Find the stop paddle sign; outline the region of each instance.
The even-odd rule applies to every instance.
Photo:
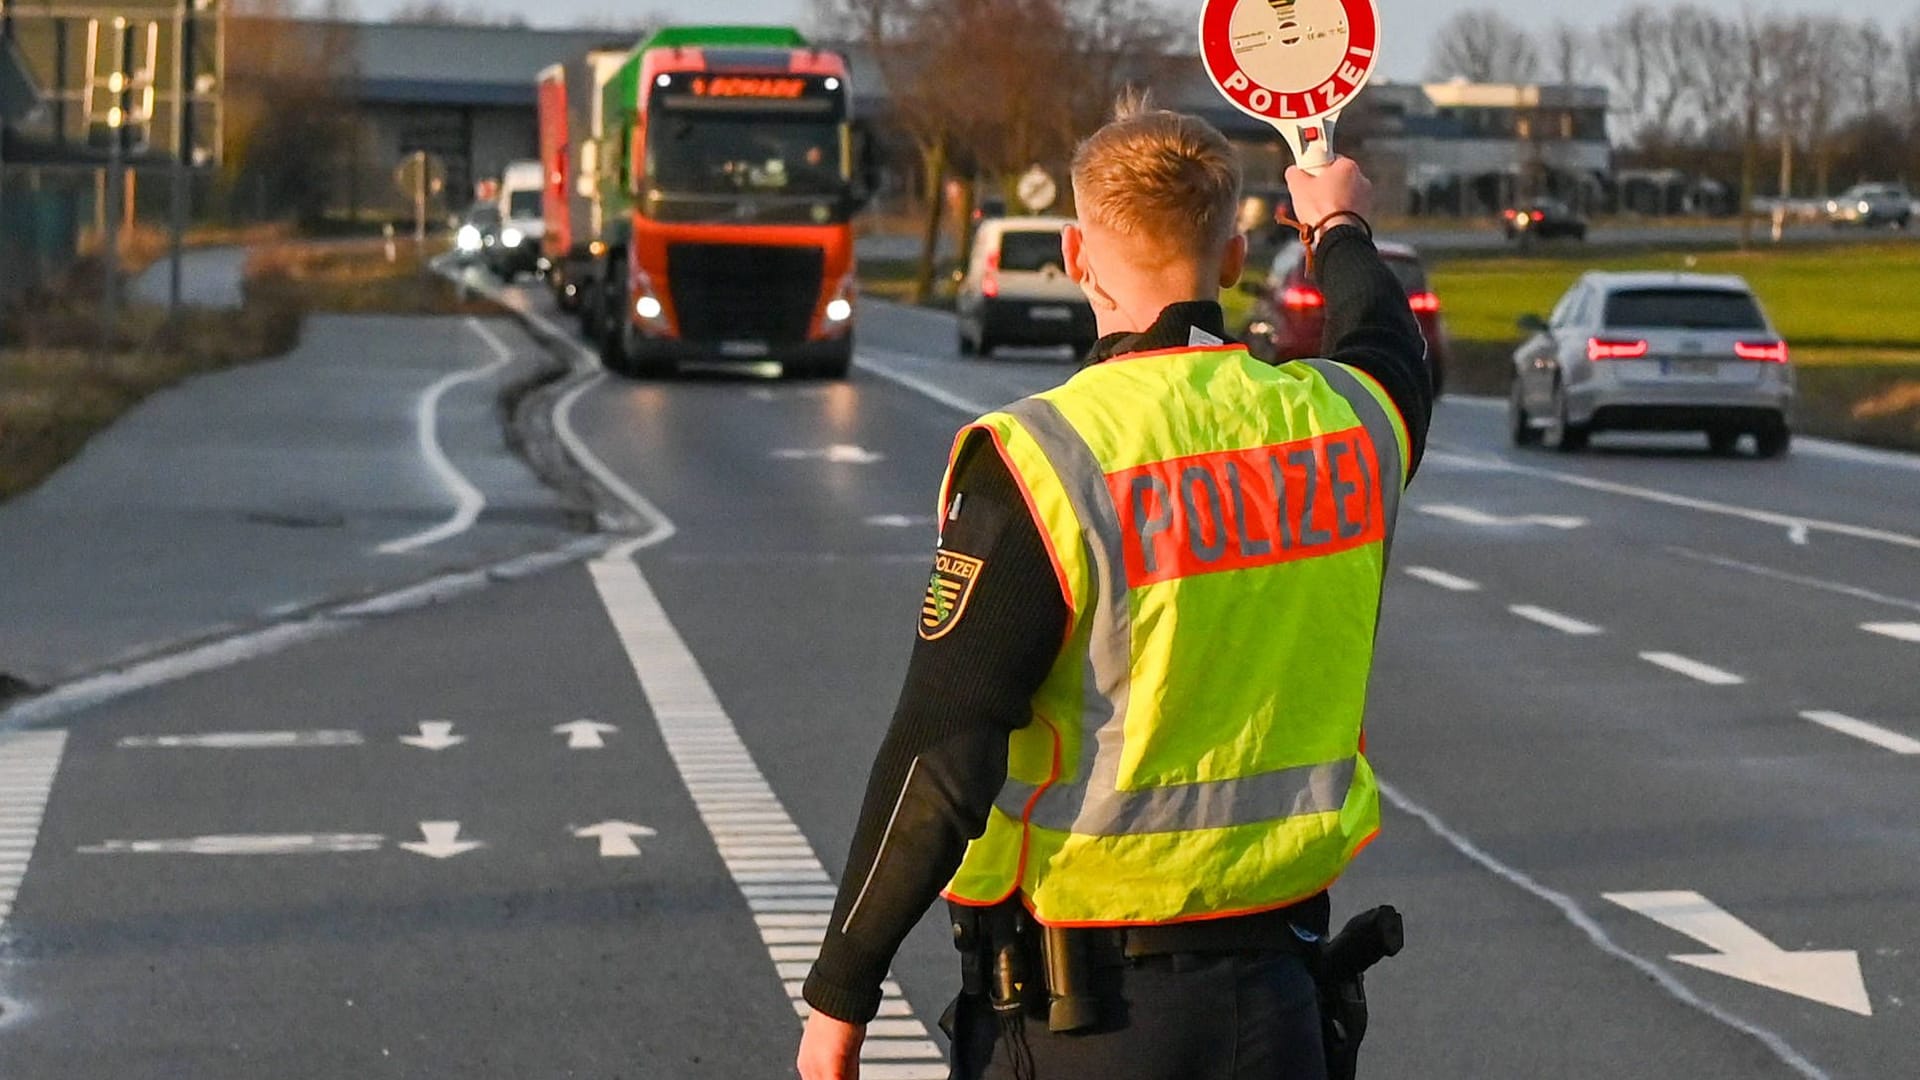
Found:
[[[1379,51],[1379,17],[1376,0],[1206,0],[1200,19],[1200,53],[1210,81],[1235,107],[1272,125],[1290,145],[1298,165],[1313,173],[1333,160],[1332,133],[1335,121],[1372,75]]]

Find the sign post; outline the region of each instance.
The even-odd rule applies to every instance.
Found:
[[[1333,161],[1333,129],[1340,115],[1369,80],[1378,61],[1380,26],[1377,0],[1206,0],[1200,19],[1200,53],[1209,79],[1236,108],[1273,126],[1292,149],[1297,165],[1315,174]]]

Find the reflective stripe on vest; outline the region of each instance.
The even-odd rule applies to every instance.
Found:
[[[1127,598],[1130,588],[1119,554],[1123,549],[1122,531],[1103,470],[1084,441],[1051,401],[1029,397],[1002,410],[1019,421],[1052,463],[1086,534],[1095,595],[1086,661],[1080,764],[1072,779],[1039,786],[1010,779],[994,802],[1003,812],[1037,826],[1091,836],[1136,834],[1232,826],[1337,810],[1343,805],[1355,770],[1352,758],[1238,778],[1127,791],[1117,787],[1123,729],[1131,683],[1132,626]],[[1377,451],[1386,546],[1389,551],[1403,482],[1401,439],[1384,407],[1345,366],[1328,361],[1308,361],[1353,408]]]

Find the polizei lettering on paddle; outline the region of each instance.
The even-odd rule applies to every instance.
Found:
[[[1300,441],[1168,460],[1108,474],[1106,481],[1120,520],[1127,579],[1131,589],[1192,575],[1248,568],[1331,555],[1381,541],[1386,535],[1379,464],[1373,444],[1362,427]]]

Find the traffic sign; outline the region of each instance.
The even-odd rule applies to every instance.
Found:
[[[1021,176],[1016,185],[1016,195],[1023,206],[1033,213],[1041,213],[1053,205],[1058,199],[1058,187],[1051,175],[1039,165],[1035,164]]]
[[[407,156],[395,170],[395,184],[400,194],[409,199],[438,196],[445,189],[446,171],[444,163],[437,157],[423,152],[416,152]]]
[[[1272,125],[1292,147],[1297,164],[1311,172],[1323,168],[1333,160],[1332,131],[1340,114],[1366,84],[1377,63],[1380,40],[1377,0],[1207,0],[1200,16],[1200,54],[1209,79],[1235,107]]]

